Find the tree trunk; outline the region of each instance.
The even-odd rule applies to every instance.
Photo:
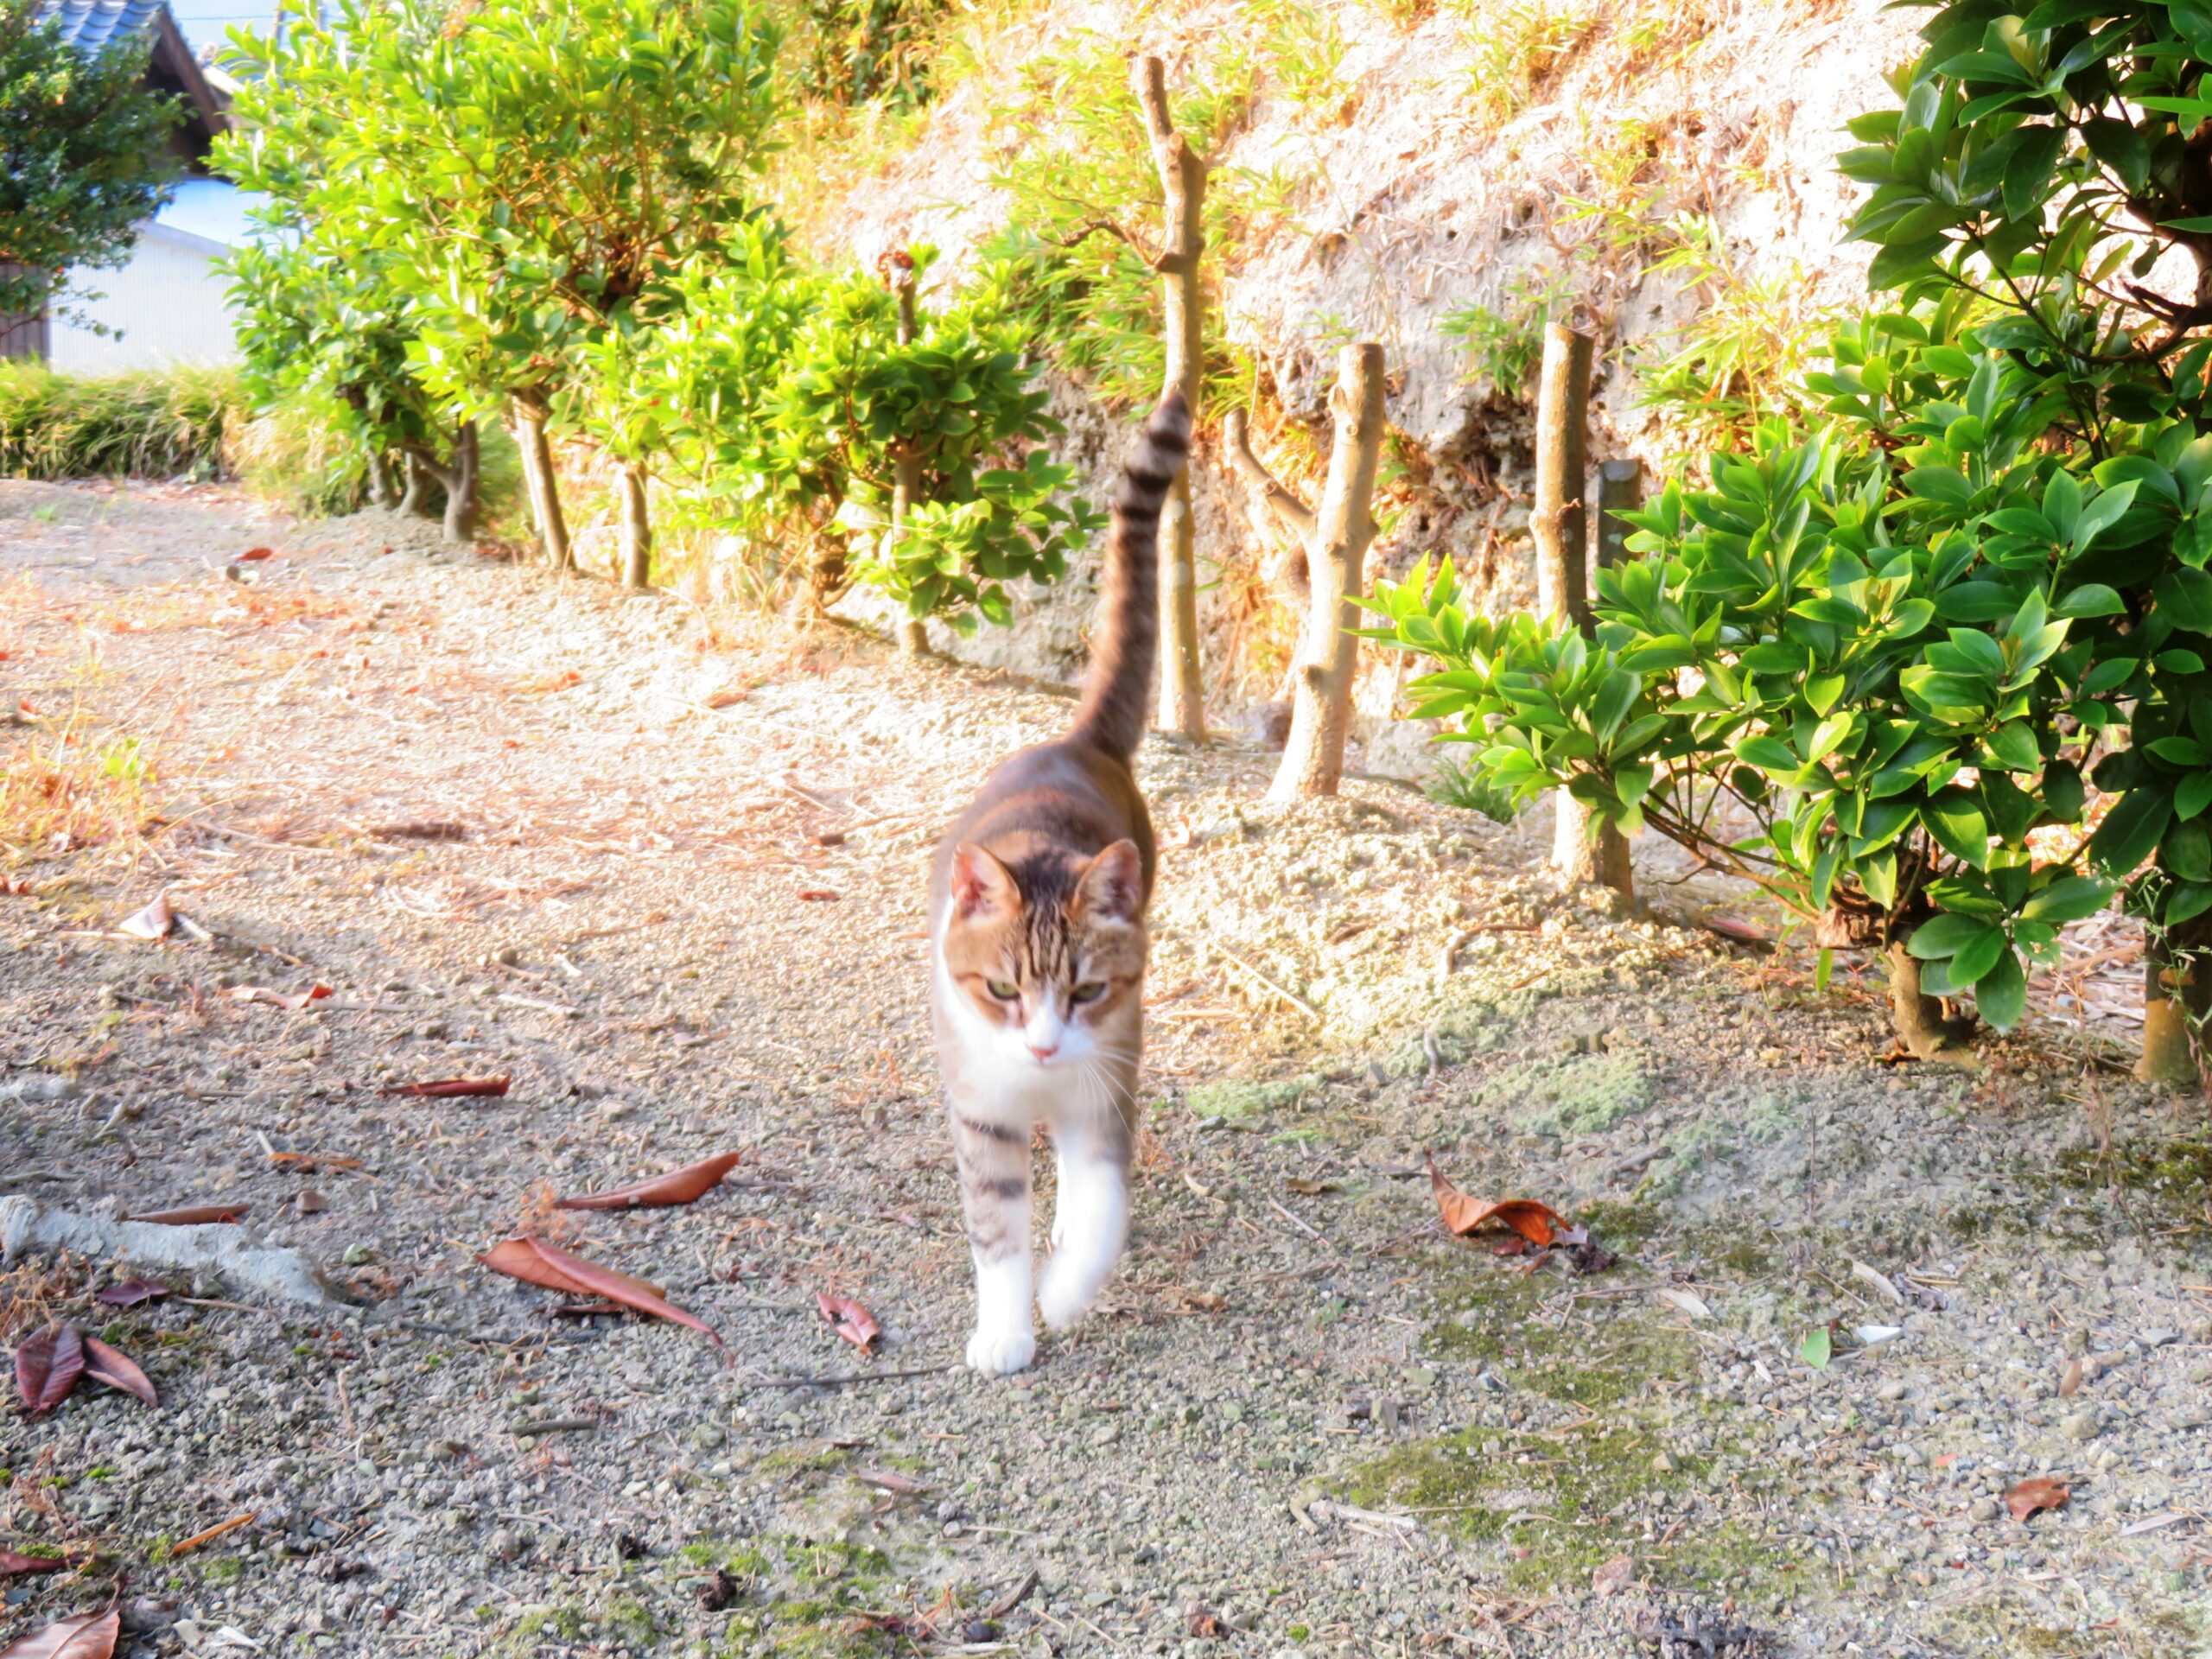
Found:
[[[631,463],[624,465],[620,476],[620,537],[625,585],[631,592],[642,593],[650,589],[652,538],[647,498],[647,475],[642,465]]]
[[[1970,1066],[1978,1064],[1970,1040],[1974,1023],[1969,1019],[1945,1019],[1939,1000],[1922,993],[1922,963],[1911,955],[1904,938],[1894,939],[1885,949],[1894,1033],[1909,1052],[1920,1060]]]
[[[443,540],[449,544],[468,544],[474,539],[479,512],[479,431],[474,419],[461,423],[456,431],[453,458],[442,481],[447,495],[443,520]]]
[[[2200,1053],[2208,1014],[2212,1014],[2212,963],[2206,963],[2205,953],[2212,948],[2212,925],[2199,918],[2174,929],[2148,931],[2145,963],[2144,1035],[2135,1077],[2146,1083],[2200,1087],[2203,1080]]]
[[[902,440],[894,445],[891,537],[894,543],[904,537],[906,524],[920,492],[920,457],[910,443]],[[902,346],[912,344],[916,327],[915,270],[910,260],[894,264],[891,269],[891,286],[898,305],[897,340]],[[931,654],[925,620],[910,616],[899,620],[896,630],[897,643],[901,654],[918,658]]]
[[[1617,515],[1639,509],[1643,502],[1643,463],[1638,459],[1629,458],[1605,461],[1599,468],[1599,514],[1597,564],[1601,569],[1615,567],[1630,561],[1626,543],[1631,531]]]
[[[378,445],[371,444],[366,454],[371,499],[379,509],[391,512],[400,505],[401,496],[391,455]]]
[[[1535,546],[1540,612],[1567,620],[1587,636],[1592,626],[1587,596],[1588,527],[1585,503],[1589,387],[1595,339],[1560,322],[1547,327],[1541,364],[1535,428],[1535,474],[1531,530]],[[1592,836],[1590,810],[1565,790],[1555,791],[1554,868],[1569,886],[1603,884],[1632,900],[1633,878],[1625,842],[1617,830],[1605,824]]]
[[[1166,92],[1164,65],[1157,57],[1141,57],[1133,65],[1133,86],[1144,114],[1163,193],[1165,245],[1154,267],[1161,276],[1166,365],[1162,393],[1181,391],[1195,418],[1201,408],[1204,301],[1200,268],[1204,243],[1202,219],[1208,162],[1174,128]],[[1163,512],[1159,546],[1161,601],[1160,726],[1195,741],[1205,735],[1190,470],[1186,467],[1172,490]]]
[[[400,513],[411,516],[428,516],[427,497],[433,480],[428,467],[419,456],[409,451],[404,457],[405,487],[397,508]]]
[[[1275,803],[1335,794],[1340,783],[1358,644],[1349,630],[1357,624],[1365,556],[1375,533],[1371,500],[1383,433],[1384,359],[1382,346],[1366,342],[1340,348],[1338,381],[1331,399],[1334,426],[1327,483],[1306,558],[1311,596],[1294,690],[1291,728],[1283,756],[1266,798]]]
[[[515,435],[518,444],[533,521],[548,567],[556,573],[571,573],[576,569],[546,429],[547,410],[534,399],[517,397],[512,407]]]

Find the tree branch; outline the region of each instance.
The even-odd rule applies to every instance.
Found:
[[[1157,273],[1167,269],[1168,255],[1148,251],[1134,234],[1118,224],[1101,218],[1091,218],[1084,220],[1068,234],[1057,239],[1057,245],[1066,250],[1077,247],[1095,234],[1106,233],[1127,245],[1151,271]]]
[[[1313,511],[1272,475],[1249,448],[1247,416],[1243,410],[1231,410],[1224,419],[1227,453],[1235,469],[1249,486],[1258,493],[1293,539],[1278,563],[1273,576],[1277,586],[1302,607],[1309,600],[1311,589],[1307,543],[1316,530],[1317,518]]]

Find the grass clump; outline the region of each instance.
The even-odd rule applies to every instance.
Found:
[[[226,441],[245,414],[237,377],[231,370],[189,365],[92,377],[68,376],[33,364],[0,364],[0,474],[43,480],[110,476],[211,480],[225,475]]]
[[[150,752],[143,740],[118,734],[96,737],[80,715],[48,723],[44,738],[34,735],[0,761],[0,868],[41,855],[140,836],[159,819],[152,792],[155,779]]]

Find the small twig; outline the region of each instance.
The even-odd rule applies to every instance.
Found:
[[[1267,1201],[1271,1208],[1294,1225],[1340,1255],[1344,1253],[1340,1247],[1325,1234],[1270,1197]]]
[[[567,1417],[541,1420],[510,1425],[509,1433],[518,1440],[559,1433],[579,1432],[595,1432],[600,1425],[596,1419],[582,1417]]]
[[[171,1560],[225,1535],[249,1524],[257,1517],[258,1510],[239,1515],[181,1541],[169,1549],[168,1558]]]
[[[959,1369],[958,1364],[948,1363],[923,1368],[831,1375],[789,1376],[764,1379],[741,1384],[753,1389],[815,1387],[834,1387],[940,1375]]]
[[[1039,1573],[1031,1568],[1014,1587],[986,1607],[982,1617],[995,1621],[1002,1618],[1025,1601],[1039,1582]]]
[[[1216,953],[1234,966],[1241,969],[1261,986],[1319,1023],[1324,1022],[1324,1016],[1313,1005],[1275,982],[1256,967],[1215,941],[1207,942]]]

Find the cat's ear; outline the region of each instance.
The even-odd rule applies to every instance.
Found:
[[[1068,907],[1071,917],[1077,922],[1134,923],[1140,918],[1143,901],[1141,856],[1135,842],[1125,838],[1106,847],[1092,859],[1078,880]]]
[[[963,919],[994,912],[1010,912],[1018,906],[1018,893],[1010,872],[993,854],[972,842],[963,842],[956,848],[950,874],[950,893],[957,913]]]

